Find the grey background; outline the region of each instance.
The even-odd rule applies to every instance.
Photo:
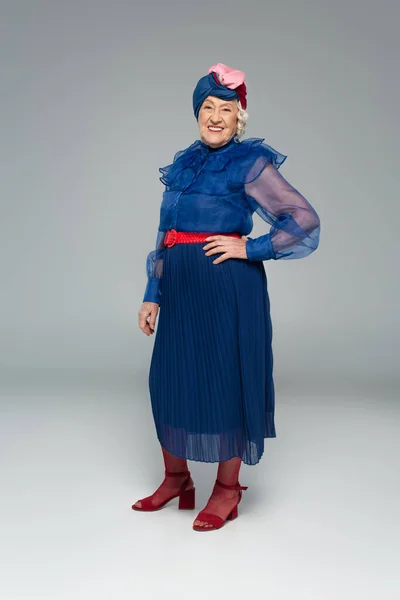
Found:
[[[399,407],[398,159],[399,153],[399,10],[396,2],[347,1],[219,2],[39,1],[0,1],[1,147],[1,282],[0,341],[2,482],[3,558],[10,574],[2,579],[4,598],[131,598],[134,592],[153,599],[158,589],[188,590],[195,599],[212,590],[233,598],[261,587],[275,599],[377,597],[398,598],[393,568],[399,485],[395,478]],[[242,518],[204,540],[190,530],[193,514],[177,515],[176,506],[152,515],[130,514],[130,503],[158,487],[163,469],[150,411],[147,376],[153,341],[140,331],[136,322],[146,282],[145,260],[155,241],[162,190],[158,170],[199,136],[190,101],[196,81],[217,61],[247,72],[249,122],[246,137],[261,137],[288,157],[280,172],[310,201],[322,219],[320,248],[306,260],[266,262],[274,332],[275,377],[277,392],[277,440],[266,440],[266,453],[257,469],[243,467],[241,479],[250,486],[241,505]],[[206,502],[215,475],[213,466],[191,463],[198,480],[198,509]],[[256,216],[252,237],[266,232],[266,224]]]

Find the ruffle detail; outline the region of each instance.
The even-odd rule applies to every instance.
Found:
[[[240,146],[232,156],[227,166],[227,174],[229,182],[235,185],[240,185],[254,181],[260,174],[268,163],[272,163],[278,169],[288,157],[264,142],[264,138],[250,138],[240,143]]]
[[[185,169],[192,168],[195,172],[197,167],[201,164],[203,157],[208,151],[202,147],[200,140],[197,140],[187,148],[183,150],[178,151],[175,155],[172,163],[164,167],[160,167],[159,170],[161,174],[160,181],[168,187],[172,187],[179,176]]]
[[[160,181],[169,188],[178,187],[180,183],[186,187],[193,181],[199,169],[204,165],[204,170],[217,172],[226,169],[228,180],[232,185],[240,185],[254,181],[268,163],[272,163],[276,168],[280,167],[287,157],[264,142],[264,138],[249,138],[240,142],[231,144],[225,149],[213,151],[198,139],[186,149],[177,152],[174,157],[173,163],[159,169],[161,174]]]

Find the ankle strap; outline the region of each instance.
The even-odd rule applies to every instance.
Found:
[[[236,484],[232,485],[228,485],[223,483],[217,479],[215,483],[225,488],[225,489],[238,490],[247,490],[248,488],[248,486],[241,486],[238,481]]]
[[[186,470],[187,471],[177,472],[170,472],[166,470],[165,471],[165,475],[168,476],[177,476],[186,475],[186,476],[190,475],[190,471]]]

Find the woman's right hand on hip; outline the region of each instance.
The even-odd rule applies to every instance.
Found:
[[[152,302],[143,302],[138,314],[139,320],[139,326],[142,331],[148,336],[154,334],[156,320],[159,309],[159,304]]]

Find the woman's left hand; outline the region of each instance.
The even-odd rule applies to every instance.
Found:
[[[218,264],[230,258],[238,258],[247,259],[246,244],[248,238],[244,235],[239,238],[235,238],[230,236],[214,235],[206,238],[207,244],[203,248],[207,256],[219,253],[224,253],[213,262],[213,264]]]

